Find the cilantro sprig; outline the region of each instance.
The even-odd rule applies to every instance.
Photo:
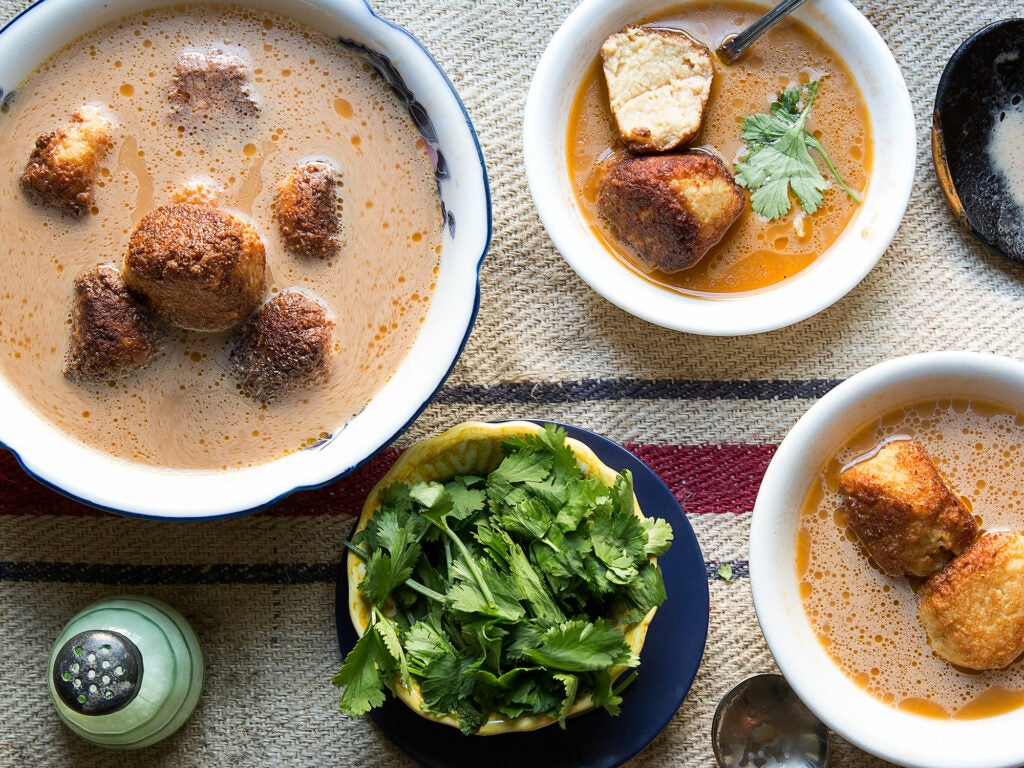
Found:
[[[804,85],[785,89],[770,107],[770,114],[756,114],[745,117],[742,124],[742,138],[746,144],[746,149],[735,169],[737,184],[752,191],[751,205],[756,212],[771,220],[785,216],[791,209],[790,189],[797,198],[804,212],[812,215],[820,206],[827,183],[809,151],[816,151],[823,159],[828,169],[842,190],[859,205],[863,201],[841,178],[820,141],[805,128],[820,85],[817,79]]]
[[[418,684],[426,711],[456,717],[463,733],[475,734],[493,712],[510,717],[544,714],[564,723],[576,700],[589,694],[595,705],[617,715],[621,699],[608,670],[613,667],[635,668],[640,662],[624,638],[623,625],[638,622],[665,599],[664,582],[652,556],[664,554],[672,543],[672,528],[663,520],[635,516],[632,476],[624,471],[610,488],[597,479],[584,476],[562,430],[549,425],[542,433],[505,440],[503,462],[485,477],[462,475],[443,482],[391,485],[381,495],[382,506],[347,546],[367,563],[359,588],[369,606],[369,624],[335,676],[342,711],[358,716],[381,704],[394,684]]]

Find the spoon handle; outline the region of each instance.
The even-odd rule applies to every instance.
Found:
[[[745,30],[725,41],[717,50],[718,56],[728,64],[734,63],[742,54],[751,43],[783,17],[801,5],[806,0],[782,0]]]

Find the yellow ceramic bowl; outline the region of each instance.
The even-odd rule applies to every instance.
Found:
[[[516,421],[500,423],[465,422],[441,434],[417,443],[405,452],[371,491],[364,505],[356,530],[362,530],[380,506],[380,491],[395,483],[415,484],[419,482],[442,481],[459,474],[486,474],[497,467],[503,458],[501,443],[508,437],[542,432],[544,428],[533,423]],[[358,588],[365,574],[365,561],[350,550],[347,564],[350,614],[355,630],[361,635],[369,624],[370,605]],[[489,735],[518,731],[529,731],[555,723],[556,719],[541,715],[523,715],[512,719],[493,712],[477,734]],[[608,467],[584,444],[568,437],[566,443],[576,456],[584,475],[598,478],[611,487],[618,473]],[[457,718],[450,716],[439,716],[424,710],[420,691],[414,680],[411,690],[395,679],[391,690],[411,708],[425,718],[458,728]],[[623,633],[631,649],[639,655],[656,607],[639,622],[622,626]],[[594,705],[589,694],[579,698],[570,710],[570,716],[590,710]],[[628,668],[619,666],[610,669],[613,680]],[[637,516],[643,517],[638,502],[635,506]]]

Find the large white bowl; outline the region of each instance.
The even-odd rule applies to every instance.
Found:
[[[763,291],[712,299],[679,294],[652,284],[617,260],[592,232],[575,198],[567,166],[566,145],[570,109],[579,85],[607,35],[666,10],[686,6],[685,0],[583,0],[556,32],[540,60],[527,99],[524,122],[524,147],[527,178],[536,207],[546,230],[563,257],[593,289],[624,310],[660,326],[693,333],[724,336],[757,333],[790,325],[821,311],[852,290],[877,263],[895,235],[909,199],[916,160],[914,115],[904,80],[886,44],[863,15],[848,0],[821,0],[803,5],[793,14],[827,41],[845,61],[860,86],[870,117],[873,152],[872,171],[864,203],[825,255],[795,276]],[[756,1],[767,9],[772,4],[765,0]]]
[[[246,4],[279,12],[318,29],[360,53],[405,104],[424,141],[436,154],[435,172],[442,204],[444,231],[436,287],[430,309],[412,349],[389,381],[357,416],[339,427],[329,440],[255,468],[221,472],[163,470],[112,458],[75,442],[31,410],[7,381],[0,377],[0,442],[11,450],[29,473],[61,492],[95,506],[134,515],[184,519],[212,518],[252,511],[269,505],[296,489],[320,486],[356,468],[393,440],[417,417],[444,381],[461,352],[471,330],[479,304],[479,268],[488,246],[491,232],[490,196],[483,157],[473,126],[449,79],[421,44],[409,32],[376,16],[364,0],[241,0]],[[0,99],[9,98],[20,82],[51,54],[86,31],[138,11],[172,4],[167,0],[41,0],[0,30]]]
[[[837,386],[809,409],[782,441],[766,472],[754,507],[750,535],[749,568],[754,604],[765,639],[781,671],[801,699],[826,725],[864,750],[895,763],[916,768],[1007,768],[1024,764],[1024,709],[978,720],[949,720],[932,718],[898,710],[871,696],[847,677],[832,660],[813,631],[801,602],[796,565],[796,537],[799,517],[806,495],[827,461],[860,428],[887,411],[912,402],[937,397],[979,398],[1024,412],[1024,362],[978,353],[934,352],[889,360],[859,373]]]

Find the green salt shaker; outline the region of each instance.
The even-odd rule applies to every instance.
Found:
[[[194,630],[180,613],[159,600],[142,596],[127,596],[102,600],[83,609],[64,627],[51,652],[48,670],[49,690],[62,720],[77,734],[96,744],[110,748],[133,749],[149,746],[177,731],[189,717],[198,702],[204,679],[204,657]]]

